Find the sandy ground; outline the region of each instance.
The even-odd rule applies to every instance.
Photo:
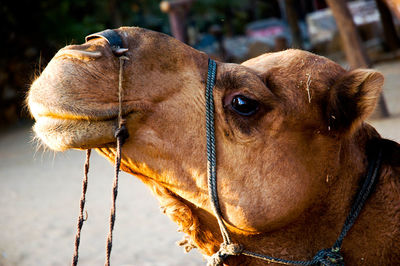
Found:
[[[71,261],[81,187],[84,158],[84,152],[76,151],[55,154],[51,152],[37,151],[32,139],[32,135],[29,125],[24,124],[0,133],[0,265],[68,265]],[[127,174],[123,173],[120,178],[119,191],[117,203],[117,215],[112,256],[112,265],[162,266],[183,265],[205,265],[203,258],[195,249],[186,255],[175,243],[183,237],[176,231],[177,227],[165,215],[161,214],[157,201],[138,180]],[[91,162],[87,200],[88,219],[83,228],[80,252],[80,265],[102,265],[104,261],[106,235],[107,235],[113,173],[113,166],[94,152]],[[389,119],[371,121],[383,136],[400,142],[400,63],[394,62],[376,66],[386,75],[385,95],[389,109],[393,116]]]
[[[0,229],[0,265],[68,265],[72,256],[73,246],[81,187],[82,175],[85,153],[80,151],[70,151],[63,153],[36,151],[35,144],[31,142],[32,135],[29,127],[25,126],[10,131],[0,136]],[[196,250],[184,255],[183,249],[174,243],[183,237],[176,232],[177,226],[159,211],[158,203],[147,188],[135,178],[125,173],[120,175],[119,192],[117,202],[117,215],[112,253],[112,265],[156,265],[160,266],[177,265],[204,265],[202,257]],[[107,233],[113,177],[113,166],[95,152],[92,154],[87,197],[88,219],[83,228],[81,239],[80,258],[79,265],[103,265]]]

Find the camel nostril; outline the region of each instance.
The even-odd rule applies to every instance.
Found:
[[[102,54],[100,51],[89,51],[70,49],[61,49],[55,56],[55,58],[60,57],[65,57],[74,58],[82,60],[85,60],[99,58],[103,55]]]

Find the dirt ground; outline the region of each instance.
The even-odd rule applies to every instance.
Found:
[[[81,151],[70,151],[63,153],[36,151],[35,144],[31,142],[32,134],[29,126],[24,126],[3,134],[0,139],[0,204],[1,208],[0,225],[0,265],[68,265],[72,256],[79,202],[85,153]],[[112,258],[112,265],[157,265],[161,266],[174,265],[204,265],[202,257],[196,250],[184,255],[183,249],[174,243],[183,237],[176,232],[177,226],[160,212],[158,203],[147,188],[137,179],[123,172],[120,177]],[[92,154],[86,205],[88,213],[88,219],[82,229],[79,265],[103,265],[111,199],[111,191],[113,179],[113,166],[95,152]]]
[[[38,150],[33,142],[30,126],[25,123],[0,134],[0,265],[14,266],[43,265],[69,265],[72,256],[85,153],[78,151],[71,151],[56,154],[48,151]],[[174,243],[182,238],[182,234],[176,232],[177,227],[165,215],[161,214],[157,201],[143,184],[128,174],[123,173],[120,177],[119,192],[117,202],[117,213],[111,262],[115,265],[158,266],[190,266],[205,265],[205,261],[195,249],[187,254]],[[88,221],[83,225],[80,253],[80,265],[102,265],[104,259],[113,177],[113,166],[94,152],[91,163],[87,196]],[[386,80],[384,95],[392,115],[391,119],[375,120],[371,122],[383,136],[400,142],[400,62],[391,62],[375,66],[384,73]]]

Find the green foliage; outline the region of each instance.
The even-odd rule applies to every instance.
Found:
[[[280,16],[279,7],[277,1],[261,0],[251,0],[247,1],[239,0],[198,0],[193,4],[191,22],[202,32],[207,31],[208,27],[213,24],[217,24],[221,26],[225,34],[228,35],[244,34],[245,28],[246,25],[254,20],[261,19],[273,16]]]
[[[39,1],[25,0],[7,0],[0,8],[1,23],[8,26],[2,28],[2,36],[24,34],[25,40],[32,39],[36,43],[40,40],[43,45],[58,49],[66,44],[73,43],[81,43],[86,35],[108,28],[115,28],[123,25],[132,26],[138,26],[169,33],[169,24],[167,15],[162,13],[159,8],[160,0],[126,0],[122,1],[114,0],[43,0]],[[229,35],[243,33],[245,25],[253,20],[279,14],[278,6],[275,1],[252,0],[248,1],[238,0],[196,0],[192,6],[188,20],[189,24],[194,25],[201,32],[207,31],[208,27],[213,24],[221,25],[225,33]]]
[[[4,121],[10,121],[2,114],[14,112],[18,116],[22,115],[21,107],[26,90],[34,75],[42,69],[58,49],[68,44],[75,43],[83,43],[86,35],[109,28],[116,28],[122,26],[138,26],[163,32],[170,33],[168,16],[160,11],[159,5],[161,0],[126,0],[122,1],[114,0],[4,0],[0,6],[0,33],[1,37],[0,62],[0,124]],[[201,32],[207,32],[211,25],[220,25],[225,35],[243,34],[246,24],[254,20],[279,14],[279,9],[276,1],[266,0],[196,0],[191,7],[187,23]],[[15,92],[12,99],[3,95],[10,95],[10,90]],[[4,92],[7,87],[8,93]]]

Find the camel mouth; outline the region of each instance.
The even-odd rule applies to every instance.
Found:
[[[41,103],[36,102],[28,98],[28,104],[30,112],[35,119],[36,120],[43,118],[50,118],[64,120],[89,121],[106,121],[116,119],[118,115],[118,107],[111,108],[111,110],[104,111],[92,111],[80,109],[73,110],[63,106],[58,106],[50,105],[52,106],[47,106]],[[124,116],[126,113],[124,111]]]
[[[36,122],[33,128],[36,136],[49,148],[56,151],[63,151],[69,149],[84,149],[104,147],[116,142],[114,134],[118,126],[117,120],[119,111],[118,107],[113,104],[106,109],[102,110],[89,110],[81,108],[71,109],[62,105],[60,106],[49,103],[45,105],[30,98],[28,98],[28,104],[30,111]],[[123,107],[122,116],[126,117],[135,112],[131,105],[127,104]]]
[[[94,122],[111,121],[117,119],[118,115],[116,114],[111,114],[99,116],[96,116],[92,114],[79,114],[61,113],[48,112],[44,113],[40,113],[35,115],[34,116],[36,120],[43,119],[47,119],[58,120],[67,122],[68,121],[87,121]]]
[[[31,112],[36,121],[33,128],[36,135],[42,142],[51,149],[57,151],[63,151],[69,149],[83,149],[103,147],[108,144],[115,142],[114,134],[117,127],[117,121],[118,111],[90,112],[92,113],[82,112],[72,112],[57,108],[50,109],[43,105],[30,101],[29,106]]]
[[[33,128],[36,135],[41,140],[51,149],[57,151],[63,151],[69,149],[85,149],[102,147],[115,141],[114,133],[117,127],[116,119],[102,120],[70,119],[47,116],[41,116],[36,119],[36,122]]]

